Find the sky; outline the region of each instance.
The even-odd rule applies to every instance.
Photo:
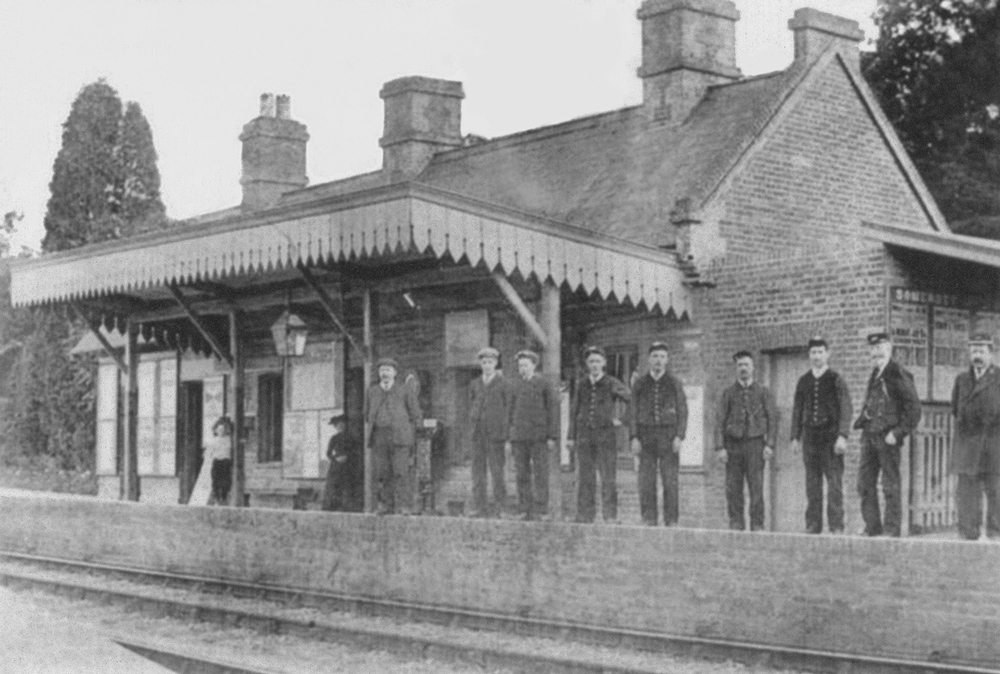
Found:
[[[639,0],[151,0],[0,0],[0,201],[0,214],[13,210],[24,213],[14,245],[39,248],[53,164],[61,142],[62,125],[80,88],[102,77],[126,100],[138,101],[150,123],[159,159],[162,197],[170,217],[180,219],[233,206],[240,202],[240,129],[258,113],[260,93],[290,94],[292,117],[308,126],[307,172],[312,185],[380,168],[383,109],[378,93],[383,83],[401,76],[418,75],[463,81],[462,132],[493,137],[636,104],[642,99],[636,70],[640,60]],[[786,24],[796,8],[808,6],[859,21],[868,41],[876,36],[871,17],[878,0],[735,0],[742,17],[737,24],[737,64],[747,76],[786,68],[792,59],[792,35]]]

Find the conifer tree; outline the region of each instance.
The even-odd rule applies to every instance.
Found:
[[[138,104],[131,102],[124,106],[116,90],[102,79],[82,87],[63,126],[62,145],[54,163],[42,245],[43,253],[60,251],[164,226],[166,220],[160,194],[160,180],[150,126]],[[7,416],[5,441],[14,445],[18,453],[39,459],[53,467],[76,470],[93,468],[95,397],[94,391],[95,365],[93,356],[72,356],[69,351],[87,329],[64,310],[35,309],[21,315],[27,327],[11,382],[11,408]]]

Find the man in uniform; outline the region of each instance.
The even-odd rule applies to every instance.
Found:
[[[868,335],[867,339],[874,368],[869,379],[864,405],[854,428],[862,430],[860,459],[858,471],[858,489],[865,526],[864,533],[869,536],[887,535],[897,537],[901,534],[900,449],[904,439],[913,431],[920,419],[921,413],[920,403],[911,374],[892,359],[893,346],[887,333],[877,332]],[[885,505],[884,521],[880,514],[877,486],[880,471]]]
[[[579,479],[577,521],[591,523],[595,520],[596,472],[600,472],[602,495],[602,512],[605,522],[617,522],[616,452],[615,427],[622,424],[616,413],[616,403],[629,401],[630,395],[626,386],[613,376],[605,374],[606,354],[598,345],[585,348],[584,357],[588,374],[577,381],[571,408],[567,445],[576,449]]]
[[[411,386],[396,381],[399,366],[397,360],[390,358],[381,358],[377,363],[379,382],[369,387],[365,403],[364,418],[370,429],[369,442],[372,452],[373,475],[377,491],[377,514],[398,513],[413,514],[413,455],[416,429],[423,421],[415,389]]]
[[[560,398],[554,387],[543,377],[535,372],[540,358],[534,351],[522,350],[516,356],[519,375],[512,385],[509,439],[516,468],[516,479],[520,516],[528,520],[547,516],[549,488],[549,457],[555,450],[560,430]]]
[[[969,371],[959,374],[955,380],[952,398],[953,411],[956,421],[956,432],[952,452],[952,469],[958,476],[957,504],[959,533],[966,539],[979,539],[982,522],[982,494],[986,493],[987,507],[986,528],[988,538],[1000,538],[1000,371],[993,363],[993,340],[989,334],[977,334],[970,339],[969,346],[971,367]]]
[[[749,492],[750,531],[763,530],[765,511],[763,493],[763,478],[765,462],[771,459],[777,433],[777,414],[774,399],[768,388],[754,381],[754,358],[749,351],[741,350],[732,356],[738,373],[736,382],[723,391],[716,416],[715,441],[718,457],[726,466],[726,494],[730,529],[743,531],[745,527],[744,502],[744,482]]]
[[[849,391],[845,381],[838,373],[828,367],[829,351],[827,342],[822,337],[814,337],[807,343],[811,369],[799,379],[794,394],[791,424],[791,439],[794,445],[801,444],[805,470],[807,505],[805,516],[807,533],[820,534],[823,528],[823,478],[827,479],[827,519],[830,533],[844,533],[844,513],[842,483],[844,459],[853,411]]]
[[[477,355],[483,374],[470,383],[470,414],[469,419],[472,443],[472,511],[470,515],[474,517],[484,517],[492,511],[498,517],[506,504],[506,489],[504,476],[505,450],[509,427],[510,389],[503,375],[497,368],[499,361],[499,351],[492,347],[484,347]],[[487,490],[487,470],[491,478],[494,502],[492,510],[488,505]]]
[[[649,372],[635,381],[633,386],[630,425],[632,451],[639,457],[638,484],[641,516],[644,524],[657,526],[657,471],[660,475],[663,486],[664,526],[677,524],[679,513],[679,453],[686,431],[688,409],[683,386],[667,369],[669,352],[665,342],[653,342],[648,351]]]

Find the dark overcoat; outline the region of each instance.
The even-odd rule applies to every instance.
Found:
[[[952,410],[955,417],[955,431],[952,452],[951,468],[953,472],[965,475],[976,475],[982,472],[1000,475],[1000,369],[991,365],[977,382],[971,369],[958,375],[955,380],[952,397]]]
[[[510,414],[510,428],[509,439],[513,442],[534,442],[559,439],[560,430],[560,397],[551,383],[543,376],[536,374],[527,381],[520,377],[515,378],[511,385],[512,395]]]
[[[508,440],[509,416],[511,394],[509,382],[498,371],[487,385],[481,375],[472,381],[469,388],[470,401],[470,415],[469,420],[473,438],[480,438],[493,441],[504,441]]]

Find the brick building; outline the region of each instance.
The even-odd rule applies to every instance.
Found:
[[[324,474],[325,416],[342,408],[356,425],[373,356],[394,355],[419,382],[424,415],[437,421],[431,458],[436,507],[457,511],[468,494],[468,443],[463,435],[467,385],[477,373],[474,354],[486,342],[498,347],[508,368],[516,351],[529,346],[543,351],[543,370],[567,385],[578,373],[580,347],[591,342],[607,346],[611,371],[626,380],[643,367],[649,342],[665,339],[671,346],[671,367],[686,385],[690,406],[689,434],[682,452],[681,525],[724,527],[723,471],[713,458],[714,403],[733,376],[730,355],[742,347],[758,353],[759,376],[774,389],[783,412],[779,446],[768,476],[768,523],[775,530],[801,531],[805,504],[802,460],[788,448],[788,417],[795,380],[807,368],[804,344],[812,334],[824,334],[858,404],[870,369],[862,334],[875,325],[892,329],[926,403],[925,422],[905,461],[914,530],[950,525],[953,507],[944,470],[951,377],[964,365],[964,338],[971,322],[1000,323],[992,301],[1000,248],[952,234],[860,75],[857,23],[809,9],[798,10],[789,23],[796,57],[784,71],[743,79],[735,61],[735,7],[727,0],[648,0],[640,7],[642,104],[490,140],[461,134],[462,83],[410,76],[384,84],[383,169],[310,187],[305,174],[306,128],[291,118],[287,98],[262,97],[261,114],[243,129],[243,202],[238,207],[192,219],[179,229],[60,253],[14,267],[13,296],[18,306],[68,301],[94,324],[94,344],[109,353],[100,368],[98,464],[104,494],[174,502],[189,488],[191,455],[216,415],[231,414],[242,429],[236,469],[250,505],[302,501]],[[288,313],[301,317],[309,330],[304,356],[278,357],[270,329]],[[620,481],[624,519],[638,519],[631,459],[622,436]],[[551,477],[564,514],[571,514],[574,484],[566,451]],[[853,489],[858,444],[853,438],[845,483],[848,528],[861,522]]]

